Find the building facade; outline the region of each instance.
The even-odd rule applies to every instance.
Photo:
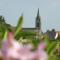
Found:
[[[41,19],[39,13],[39,8],[38,10],[35,22],[35,27],[34,28],[30,27],[32,28],[22,28],[23,31],[35,32],[37,33],[35,34],[39,34],[41,31]]]

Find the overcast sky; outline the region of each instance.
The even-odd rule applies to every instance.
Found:
[[[18,20],[19,16],[21,16],[22,12],[24,16],[24,22],[23,27],[34,27],[35,25],[35,20],[37,13],[39,7],[39,9],[41,18],[42,26],[42,30],[45,31],[48,29],[50,29],[55,28],[58,32],[60,29],[60,0],[0,0],[0,15],[3,15],[5,18],[7,23],[11,23],[9,24],[16,26],[16,24]]]

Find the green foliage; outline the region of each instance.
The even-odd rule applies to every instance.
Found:
[[[16,30],[14,34],[14,37],[16,37],[16,36],[22,28],[23,19],[23,15],[20,17],[19,18],[17,25]]]
[[[7,39],[7,34],[8,32],[7,29],[3,35],[3,40]]]
[[[54,55],[55,56],[49,56],[48,60],[60,60],[60,57],[58,57]]]
[[[8,31],[13,31],[14,33],[14,37],[19,41],[21,40],[19,40],[21,37],[25,39],[23,39],[24,41],[26,38],[27,42],[29,39],[34,46],[34,49],[38,49],[37,48],[40,42],[41,41],[37,39],[36,40],[34,36],[36,36],[36,33],[34,32],[24,31],[26,32],[22,31],[23,18],[23,14],[22,16],[20,16],[15,30],[12,30],[15,28],[13,27],[9,24],[6,23],[4,17],[0,16],[0,46],[1,48],[1,44],[2,38],[3,40],[7,38],[7,35]],[[53,41],[54,40],[50,40],[47,36],[44,36],[44,40],[47,44],[46,51],[47,52],[49,56],[49,60],[60,60],[60,57],[59,57],[55,54],[54,53],[58,47],[59,44],[60,46],[60,38],[57,39]]]
[[[57,42],[53,42],[55,43],[51,42],[49,46],[48,45],[47,50],[48,54],[52,54],[51,53],[56,47]]]
[[[6,30],[8,31],[12,31],[12,26],[11,25],[6,23],[4,17],[2,16],[0,16],[0,39],[1,41],[4,37],[5,39],[4,35]]]
[[[36,39],[34,40],[32,40],[32,43],[34,46],[35,51],[37,49],[40,42],[40,40]]]
[[[45,35],[45,40],[47,43],[46,52],[48,53],[49,57],[49,59],[47,60],[60,60],[60,57],[56,55],[59,53],[55,53],[56,49],[58,49],[60,44],[60,39],[52,40],[51,40],[46,36]]]
[[[35,37],[36,33],[35,32],[31,32],[25,31],[27,32],[23,31],[19,31],[19,34],[18,32],[15,38],[18,40],[21,38],[19,37],[22,37],[26,39],[27,38],[28,39],[32,38],[32,40],[34,35]]]

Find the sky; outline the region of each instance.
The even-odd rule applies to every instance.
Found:
[[[24,18],[23,27],[35,27],[35,22],[38,9],[39,7],[40,18],[41,16],[41,22],[42,26],[40,27],[42,27],[42,31],[46,31],[48,28],[50,30],[54,28],[56,31],[60,31],[60,0],[0,0],[0,15],[4,16],[7,23],[12,24],[10,25],[16,26],[18,21],[19,15],[20,17],[23,13]]]

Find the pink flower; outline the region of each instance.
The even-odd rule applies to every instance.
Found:
[[[35,59],[36,55],[36,54],[32,52],[27,52],[29,53],[21,54],[20,55],[20,59],[23,60],[31,60]]]
[[[46,43],[45,42],[41,42],[38,47],[38,50],[44,50],[46,47]]]
[[[38,54],[39,58],[38,56],[39,60],[47,60],[48,58],[48,56],[46,52],[44,51],[39,51]]]
[[[30,50],[27,46],[23,46],[20,50],[20,59],[23,60],[36,60],[34,59],[39,60],[47,60],[48,57],[46,51],[45,53],[44,49],[46,46],[44,42],[43,42],[39,44],[37,51],[34,52],[30,51]]]
[[[36,56],[36,52],[34,52],[30,51],[30,48],[32,48],[27,46],[29,45],[27,45],[23,46],[20,50],[20,59],[23,60],[34,60]]]
[[[37,52],[37,53],[39,60],[47,60],[48,59],[48,55],[47,54],[44,50],[44,49],[46,46],[47,45],[43,42],[41,42],[38,47]]]

